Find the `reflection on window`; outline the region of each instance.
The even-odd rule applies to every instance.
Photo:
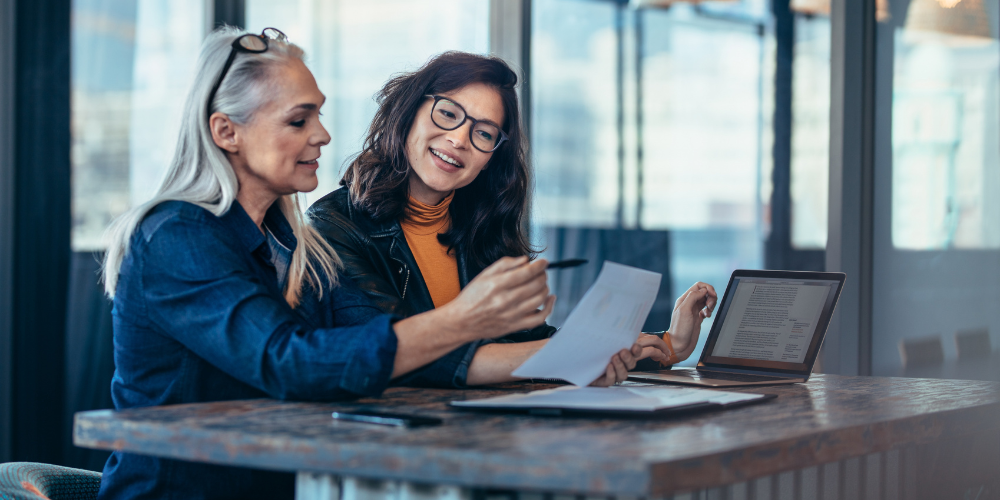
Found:
[[[674,8],[669,10],[651,10],[645,13],[643,73],[644,96],[643,103],[643,200],[642,227],[648,229],[686,229],[735,228],[755,230],[759,220],[757,185],[763,145],[763,91],[765,39],[754,22],[737,23],[694,15],[688,9]]]
[[[537,1],[533,7],[532,60],[532,140],[536,180],[534,204],[535,224],[549,226],[611,227],[615,226],[618,201],[617,62],[615,22],[615,5],[609,2],[583,2],[571,0]]]
[[[144,0],[139,3],[137,20],[136,53],[132,95],[132,115],[130,131],[130,187],[132,204],[140,204],[152,198],[172,159],[180,128],[182,107],[195,77],[195,66],[205,29],[205,23],[200,14],[204,12],[203,0]]]
[[[950,8],[936,0],[912,0],[905,25],[896,31],[892,126],[893,167],[892,172],[892,241],[896,248],[914,250],[1000,248],[1000,80],[1000,45],[995,30],[997,10],[993,10],[994,19],[990,23],[984,3],[978,0],[952,1]]]
[[[327,100],[322,110],[322,122],[332,136],[331,144],[323,148],[319,171],[319,187],[307,196],[305,206],[337,188],[346,161],[360,151],[364,136],[377,108],[373,96],[392,75],[417,69],[432,56],[449,50],[488,53],[488,2],[460,0],[326,0],[319,2],[304,0],[274,1],[246,0],[247,29],[256,32],[270,26],[278,28],[306,51],[306,62]]]
[[[793,247],[799,249],[825,249],[827,240],[827,220],[829,175],[830,61],[831,32],[829,17],[796,16],[793,68],[793,118],[791,172],[791,242]]]
[[[192,71],[204,30],[203,0],[114,0],[110,1],[74,0],[72,8],[72,130],[73,208],[72,245],[75,251],[103,249],[102,235],[109,222],[135,203],[144,201],[151,196],[171,159],[179,128],[180,110],[193,75]]]
[[[723,292],[733,269],[762,267],[763,216],[760,193],[770,192],[770,123],[773,112],[773,36],[768,30],[767,2],[754,0],[700,5],[675,3],[668,9],[636,8],[618,3],[574,0],[536,0],[532,2],[532,144],[536,177],[536,196],[533,202],[533,237],[551,259],[584,257],[594,264],[554,275],[549,281],[559,298],[551,322],[557,326],[591,283],[605,258],[663,273],[666,282],[644,328],[667,328],[673,300],[696,281],[706,281]],[[703,341],[712,322],[705,322]]]

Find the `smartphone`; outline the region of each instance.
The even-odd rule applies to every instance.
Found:
[[[362,410],[344,411],[333,412],[332,417],[336,420],[341,420],[408,428],[439,425],[443,423],[442,419],[434,417],[420,416],[361,409]]]

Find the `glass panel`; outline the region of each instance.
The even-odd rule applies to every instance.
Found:
[[[534,224],[549,227],[560,226],[613,227],[616,223],[619,184],[617,119],[618,107],[616,20],[616,6],[609,2],[593,2],[570,0],[533,1],[532,44],[532,141],[537,189],[533,200]]]
[[[533,207],[533,236],[549,259],[580,257],[591,259],[589,266],[555,273],[550,282],[559,300],[550,322],[558,326],[593,280],[605,259],[661,272],[665,279],[645,330],[667,329],[674,300],[697,280],[711,283],[722,293],[734,268],[761,268],[764,233],[761,193],[770,193],[771,118],[773,114],[773,37],[767,29],[767,2],[754,1],[692,5],[677,3],[665,10],[651,8],[638,10],[615,3],[572,0],[537,0],[532,3],[532,138],[536,175],[536,196]],[[702,342],[712,323],[704,322]],[[700,349],[685,364],[696,363]]]
[[[326,0],[319,2],[308,0],[272,1],[246,0],[247,29],[257,32],[269,26],[279,28],[306,51],[306,61],[327,99],[322,111],[322,122],[332,136],[331,144],[324,148],[320,160],[318,188],[305,196],[305,206],[338,187],[344,168],[351,157],[360,151],[364,136],[377,108],[373,96],[393,74],[417,69],[432,56],[448,50],[488,53],[489,3],[484,1],[458,0],[368,0],[364,1]]]
[[[966,0],[913,0],[901,5],[891,2],[892,17],[878,26],[878,56],[887,58],[877,61],[877,89],[887,91],[876,95],[876,149],[873,317],[873,370],[875,374],[996,379],[996,368],[990,366],[989,350],[1000,341],[1000,237],[1000,41],[1000,9],[996,1]],[[917,341],[928,340],[942,349],[945,362],[932,367],[904,366],[901,353]],[[959,340],[964,332],[987,339],[987,345],[962,351]]]
[[[896,31],[892,118],[893,169],[892,240],[895,247],[912,250],[959,248],[1000,248],[1000,144],[998,107],[1000,88],[1000,43],[991,37],[984,4],[969,0],[950,9],[943,8],[934,1],[914,0],[910,7],[908,23]]]
[[[825,249],[827,240],[827,221],[829,172],[830,104],[830,47],[831,41],[830,22],[828,17],[798,15],[795,22],[795,39],[793,69],[793,122],[791,168],[791,247],[798,249]]]
[[[668,10],[650,10],[645,13],[643,60],[643,172],[641,228],[670,231],[671,302],[696,281],[708,282],[722,294],[734,269],[763,267],[763,209],[758,196],[762,184],[771,185],[770,173],[763,175],[764,162],[771,163],[771,135],[764,132],[771,128],[774,101],[763,96],[773,94],[773,66],[766,60],[773,55],[773,37],[760,25],[766,17],[738,12],[754,2],[720,4],[711,12],[698,11],[682,3]],[[700,342],[706,340],[712,321],[704,322]],[[700,347],[684,364],[695,365],[701,351]]]
[[[752,20],[739,24],[696,15],[683,5],[670,9],[645,11],[643,58],[643,198],[641,224],[644,229],[721,229],[757,231],[760,218],[757,195],[761,159],[765,156],[763,135],[765,111],[763,107],[765,38]]]
[[[72,8],[72,142],[73,208],[72,247],[77,251],[103,249],[102,235],[109,222],[136,202],[144,201],[152,194],[173,153],[184,98],[193,77],[193,67],[204,31],[203,0],[116,0],[110,1],[74,0]]]

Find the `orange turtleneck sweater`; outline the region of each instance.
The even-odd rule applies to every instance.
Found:
[[[461,288],[458,275],[457,262],[454,255],[448,253],[448,248],[437,240],[437,235],[446,232],[450,227],[450,215],[448,209],[454,196],[454,191],[436,206],[424,204],[410,197],[405,217],[401,222],[401,227],[408,245],[415,259],[432,298],[435,307],[439,307],[453,300],[459,293]]]

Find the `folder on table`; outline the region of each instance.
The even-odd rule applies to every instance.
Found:
[[[551,389],[472,400],[451,402],[452,406],[465,409],[518,411],[546,415],[579,414],[657,415],[667,413],[728,408],[766,401],[775,398],[775,395],[734,392],[675,386],[649,386],[636,384],[602,388],[567,386]]]

